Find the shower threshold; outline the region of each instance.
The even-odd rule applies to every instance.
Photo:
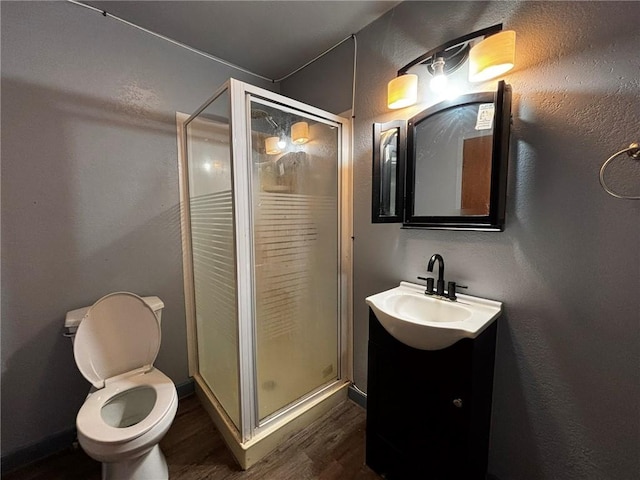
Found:
[[[197,374],[194,378],[196,392],[203,406],[220,432],[240,467],[245,470],[260,461],[279,445],[305,428],[333,408],[347,400],[348,387],[351,383],[347,380],[339,380],[329,385],[313,395],[304,399],[270,422],[268,426],[263,429],[248,441],[242,442],[235,427],[226,414],[217,400],[201,377]]]

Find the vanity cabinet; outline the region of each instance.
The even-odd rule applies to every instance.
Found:
[[[465,338],[444,349],[432,351],[415,349],[398,341],[387,332],[370,309],[368,356],[368,385],[367,406],[366,465],[388,480],[430,479],[437,480],[467,480],[486,479],[497,321],[492,322],[476,339]]]

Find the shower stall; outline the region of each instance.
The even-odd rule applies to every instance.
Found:
[[[346,119],[231,78],[191,116],[177,116],[180,144],[181,209],[190,375],[195,379],[197,393],[242,467],[248,468],[282,441],[345,398],[350,372],[351,192],[349,152],[349,127]]]

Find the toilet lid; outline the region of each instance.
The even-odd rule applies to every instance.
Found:
[[[82,375],[97,388],[102,388],[106,379],[144,367],[151,367],[157,356],[161,338],[160,326],[152,309],[137,295],[125,292],[116,292],[108,295],[100,299],[90,308],[78,327],[74,342],[74,354],[77,365]]]

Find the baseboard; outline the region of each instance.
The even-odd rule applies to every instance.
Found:
[[[77,438],[76,428],[72,427],[47,437],[31,445],[20,448],[1,457],[0,462],[0,471],[2,475],[67,449],[73,448]],[[195,392],[194,380],[190,377],[188,380],[176,386],[177,394],[180,399],[190,396]]]
[[[189,378],[188,380],[176,386],[177,393],[180,400],[181,399],[193,395],[195,392],[195,384],[193,378]]]
[[[365,409],[367,408],[367,395],[352,384],[348,387],[348,398]]]
[[[2,475],[21,467],[71,447],[76,440],[76,429],[74,427],[46,437],[40,441],[26,447],[21,448],[2,456],[0,468]]]

